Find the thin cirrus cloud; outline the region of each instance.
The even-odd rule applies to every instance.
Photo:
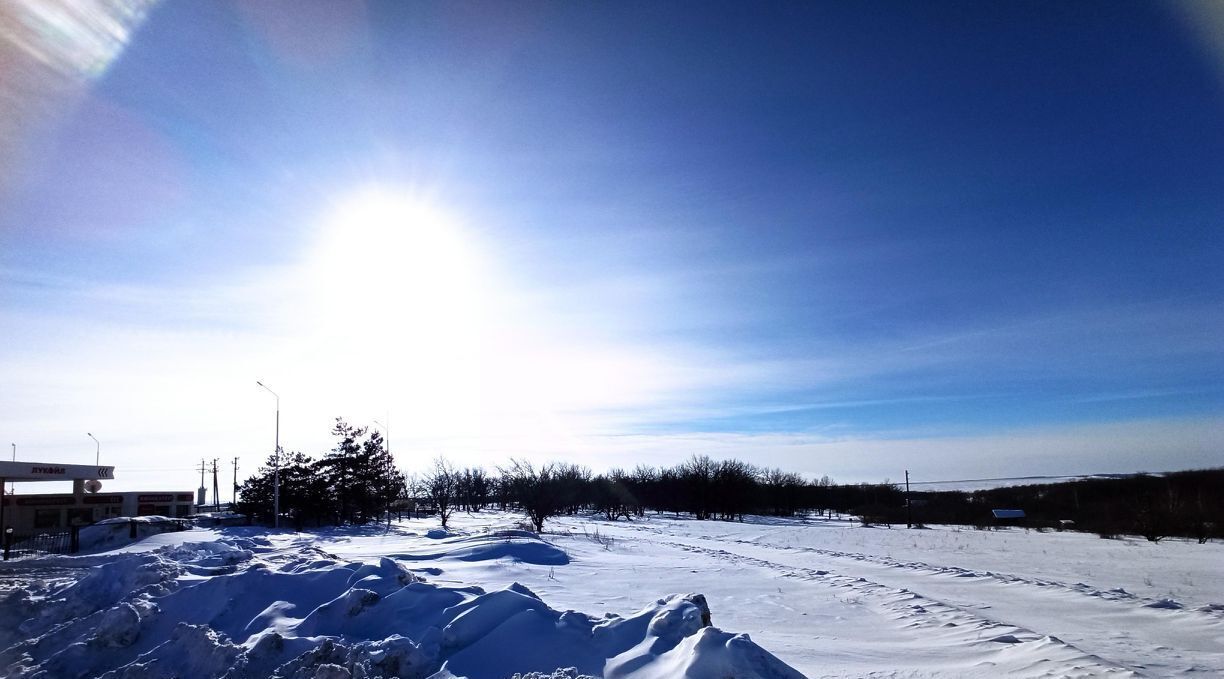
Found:
[[[1029,475],[1076,475],[1133,471],[1164,471],[1172,458],[1183,468],[1216,466],[1216,443],[1224,432],[1224,418],[1209,416],[1200,418],[1173,418],[1090,424],[1074,424],[1007,429],[987,434],[950,436],[933,433],[919,437],[913,434],[850,436],[834,432],[754,434],[690,432],[655,436],[608,436],[593,443],[603,458],[630,465],[640,457],[669,459],[679,449],[722,457],[753,458],[813,477],[828,475],[836,480],[898,481],[908,469],[915,481],[927,482],[974,478],[1019,477]]]
[[[1212,305],[1138,305],[1041,316],[1029,320],[844,346],[825,338],[817,357],[787,355],[782,342],[777,356],[741,355],[709,336],[702,341],[657,341],[669,331],[656,317],[648,324],[588,310],[576,328],[559,291],[514,291],[502,282],[487,303],[497,309],[478,330],[488,342],[437,366],[436,356],[404,356],[401,342],[376,340],[378,317],[357,319],[309,297],[318,261],[310,258],[280,270],[255,269],[212,286],[177,288],[98,284],[13,270],[6,277],[65,305],[62,311],[6,310],[11,342],[3,370],[14,379],[13,403],[59,404],[26,411],[21,426],[53,435],[47,451],[76,451],[75,431],[59,423],[64,410],[135,433],[115,443],[130,448],[137,469],[155,463],[155,439],[188,450],[250,450],[266,425],[266,405],[248,383],[263,377],[289,397],[285,430],[290,444],[312,452],[327,449],[326,423],[333,416],[376,417],[394,403],[403,454],[444,452],[474,463],[496,463],[498,453],[543,457],[573,455],[596,466],[677,461],[694,452],[743,455],[766,465],[802,465],[814,455],[827,470],[862,479],[873,463],[857,466],[835,462],[855,449],[884,463],[907,451],[935,456],[937,450],[959,450],[966,468],[993,475],[990,464],[971,465],[970,447],[990,461],[1016,454],[1026,442],[1059,450],[1115,450],[1123,437],[1102,432],[1128,432],[1127,452],[1080,455],[1084,465],[1132,464],[1143,441],[1156,467],[1161,454],[1193,441],[1170,431],[1213,431],[1210,416],[1196,420],[1181,414],[1131,427],[1070,423],[1046,414],[1028,427],[1060,427],[1057,436],[1021,427],[1007,434],[986,435],[1000,408],[1021,408],[1013,394],[1075,376],[1074,383],[1043,395],[1047,401],[1084,403],[1219,396],[1208,387],[1110,389],[1112,371],[1130,370],[1154,380],[1186,368],[1179,360],[1212,355],[1208,320],[1219,317]],[[888,411],[944,407],[958,414],[942,427],[892,418]],[[617,284],[620,296],[658,298],[660,287]],[[990,405],[991,417],[979,424],[964,415],[969,400]],[[323,332],[317,324],[330,318],[342,332]],[[437,387],[458,382],[469,391],[449,392]],[[586,285],[572,294],[588,297],[595,288]],[[991,375],[984,392],[980,371]],[[1029,460],[1058,460],[1054,453]]]

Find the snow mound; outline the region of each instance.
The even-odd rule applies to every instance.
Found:
[[[563,550],[531,533],[523,531],[503,531],[498,533],[470,536],[436,536],[432,530],[428,536],[433,540],[424,550],[395,554],[396,558],[415,561],[445,559],[465,561],[479,561],[505,559],[536,565],[564,565],[569,563],[569,556]]]
[[[1181,603],[1171,599],[1163,598],[1144,605],[1147,608],[1173,610],[1179,610],[1185,607]]]
[[[241,540],[188,543],[151,552],[117,554],[80,562],[87,572],[79,581],[43,598],[10,595],[6,601],[20,603],[0,623],[19,621],[12,616],[30,615],[0,633],[0,675],[50,679],[92,677],[115,679],[190,677],[204,679],[405,677],[411,679],[502,679],[513,675],[525,679],[732,677],[744,679],[794,679],[802,676],[744,636],[712,628],[710,610],[701,594],[673,595],[657,600],[631,616],[595,618],[579,612],[554,610],[522,584],[488,592],[480,588],[429,584],[407,570],[404,562],[424,558],[560,558],[565,553],[537,538],[484,536],[435,538],[451,549],[371,562],[320,559],[307,548],[265,562]]]
[[[114,548],[161,534],[182,531],[187,524],[183,519],[177,519],[161,516],[143,516],[139,517],[118,517],[105,519],[80,529],[79,538],[81,550],[88,552]]]
[[[576,668],[561,668],[549,673],[532,672],[525,674],[515,673],[510,679],[597,679],[589,675],[579,675]]]

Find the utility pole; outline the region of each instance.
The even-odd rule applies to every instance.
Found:
[[[203,507],[206,503],[205,471],[206,467],[206,461],[202,458],[200,467],[201,479],[197,495],[197,505]]]
[[[214,458],[212,465],[214,508],[215,511],[219,511],[219,495],[218,478],[217,474],[218,470],[217,468],[218,458]]]
[[[239,459],[240,458],[236,457],[233,460],[233,496],[232,505],[236,508],[238,488],[238,484],[237,480]]]
[[[905,469],[906,497],[905,495],[905,500],[907,512],[907,528],[913,528],[912,519],[912,506],[910,496],[910,492],[909,471]]]

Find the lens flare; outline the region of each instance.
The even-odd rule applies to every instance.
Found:
[[[11,62],[9,52],[16,50],[60,75],[76,79],[93,79],[103,74],[128,44],[131,36],[156,4],[156,0],[113,0],[107,3],[90,0],[11,0],[0,12],[0,40],[5,44],[6,68]]]
[[[0,198],[25,176],[25,165],[40,136],[77,105],[91,83],[105,73],[121,54],[158,0],[8,0],[0,3]]]

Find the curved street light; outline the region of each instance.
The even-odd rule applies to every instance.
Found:
[[[87,432],[87,436],[95,441],[96,445],[96,455],[95,466],[100,465],[100,443],[96,437],[90,433]]]
[[[378,426],[383,430],[387,453],[391,454],[390,441],[390,426],[374,418],[373,423]],[[390,422],[389,414],[386,419]]]
[[[395,463],[390,444],[390,426],[374,418],[373,423],[383,430],[384,436],[386,455],[386,464],[388,468],[383,471],[388,472],[394,471]],[[390,501],[388,500],[385,510],[387,514],[388,525],[390,524],[391,514]],[[390,421],[389,410],[386,418],[388,422]]]
[[[279,528],[279,458],[281,451],[279,444],[279,395],[261,382],[257,380],[257,385],[272,394],[276,400],[276,424],[275,443],[274,466],[274,528]]]

